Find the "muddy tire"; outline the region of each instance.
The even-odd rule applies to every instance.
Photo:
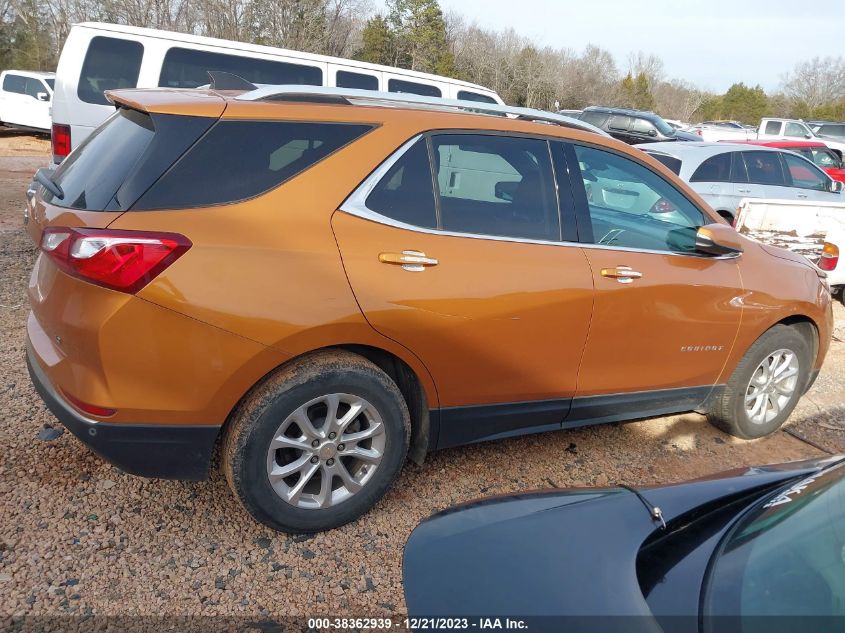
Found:
[[[804,391],[807,384],[812,361],[811,344],[799,329],[785,325],[776,325],[766,332],[751,346],[738,365],[721,393],[711,399],[707,407],[707,417],[712,424],[727,433],[743,439],[751,439],[763,437],[777,430],[788,418]]]
[[[238,406],[227,423],[222,448],[223,469],[230,486],[246,510],[258,521],[276,530],[292,533],[311,533],[335,528],[356,519],[371,509],[383,496],[398,476],[406,457],[410,435],[410,419],[408,409],[399,388],[379,367],[358,355],[342,350],[324,350],[303,357],[281,368],[258,385]]]

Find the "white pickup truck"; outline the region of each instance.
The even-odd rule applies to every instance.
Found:
[[[0,73],[0,123],[12,127],[47,132],[51,130],[51,111],[55,74],[46,72],[6,70]]]
[[[746,198],[740,202],[735,224],[737,231],[757,241],[786,249],[803,255],[826,272],[831,292],[845,304],[845,261],[840,261],[840,253],[845,256],[845,202],[803,202],[775,199],[756,199]]]
[[[801,120],[773,118],[763,118],[758,129],[757,139],[767,141],[787,140],[792,141],[820,141],[839,154],[841,159],[845,154],[845,143],[836,138],[815,134],[807,123]]]

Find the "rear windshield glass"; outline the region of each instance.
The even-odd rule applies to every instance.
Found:
[[[650,156],[661,163],[677,175],[680,173],[682,162],[680,159],[660,153],[647,152]]]
[[[218,121],[133,207],[140,210],[196,207],[222,204],[250,198],[265,192],[309,168],[319,161],[372,129],[370,125],[266,121]]]
[[[77,95],[82,101],[93,104],[110,105],[103,93],[108,90],[136,87],[143,54],[143,45],[136,41],[97,36],[90,41],[83,64],[77,88]]]
[[[108,210],[117,208],[113,198],[129,172],[144,152],[154,136],[155,131],[151,116],[137,111],[121,109],[93,133],[63,161],[52,178],[63,191],[63,198],[59,199],[44,190],[44,201],[60,206],[83,210]]]
[[[234,74],[250,82],[257,84],[292,84],[323,85],[323,74],[320,68],[312,66],[203,51],[180,48],[171,48],[165,55],[158,86],[167,87],[196,88],[210,83],[208,71],[222,71]]]

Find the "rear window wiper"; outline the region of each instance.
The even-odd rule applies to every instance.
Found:
[[[52,170],[47,168],[42,168],[37,170],[35,177],[36,181],[47,189],[52,195],[61,200],[64,199],[64,193],[61,187],[51,177]]]

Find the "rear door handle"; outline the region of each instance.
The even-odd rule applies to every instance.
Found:
[[[603,268],[600,273],[603,277],[616,279],[620,283],[627,284],[631,283],[636,279],[642,278],[642,273],[634,270],[627,266],[618,266],[614,268]]]
[[[737,191],[740,193],[750,193],[751,190],[749,189],[738,189]]]
[[[798,193],[797,192],[797,197],[800,198],[804,199],[808,198],[808,194]]]
[[[384,252],[379,254],[379,261],[387,264],[400,265],[404,270],[412,272],[419,272],[424,271],[426,267],[430,267],[438,265],[438,259],[427,257],[425,253],[413,250],[406,250],[399,253]]]

